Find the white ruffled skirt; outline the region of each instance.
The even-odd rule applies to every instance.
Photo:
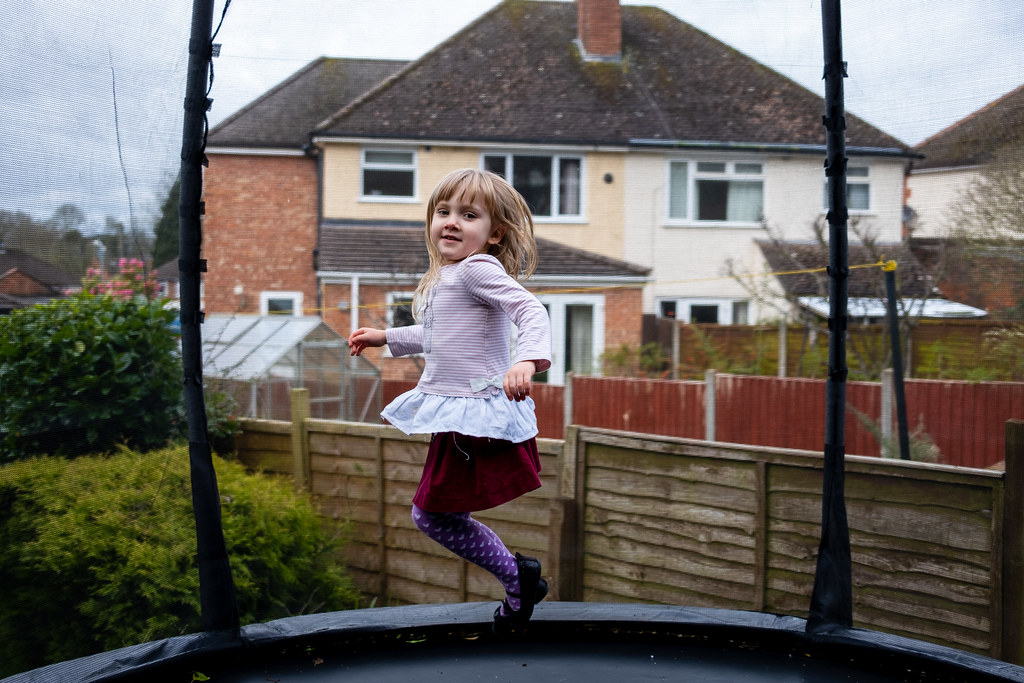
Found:
[[[387,421],[407,434],[430,434],[442,432],[455,432],[471,436],[506,440],[515,443],[520,443],[536,436],[538,432],[534,401],[529,397],[519,402],[510,401],[501,393],[480,397],[443,396],[425,393],[417,389],[412,389],[393,400],[381,413]]]

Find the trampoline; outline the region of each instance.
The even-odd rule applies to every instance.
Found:
[[[807,635],[804,619],[751,612],[644,605],[556,602],[539,605],[528,630],[519,636],[499,638],[490,633],[493,603],[378,608],[297,617],[244,627],[238,637],[215,633],[197,634],[148,643],[49,666],[5,679],[5,683],[142,683],[208,680],[217,683],[326,683],[336,681],[371,681],[379,683],[418,681],[503,681],[611,683],[666,680],[799,682],[852,681],[870,683],[889,681],[1024,681],[1024,668],[988,658],[914,640],[859,629],[838,628],[826,635]]]
[[[1024,681],[1024,667],[920,641],[850,627],[849,549],[842,486],[845,348],[836,342],[830,346],[830,403],[823,503],[822,543],[809,619],[752,612],[649,605],[560,602],[541,603],[525,633],[499,638],[490,632],[494,603],[390,607],[301,616],[239,628],[219,516],[217,487],[210,460],[202,398],[199,328],[200,218],[201,165],[205,140],[206,83],[211,50],[212,3],[195,0],[181,182],[181,246],[183,358],[199,554],[201,598],[205,632],[156,641],[55,664],[5,678],[4,683],[104,683],[108,682],[323,683],[330,681],[586,681],[590,683],[669,680],[736,681]],[[832,233],[832,317],[845,324],[846,289],[841,275],[846,272],[844,127],[841,82],[846,70],[838,46],[838,0],[822,4],[826,43],[826,97],[829,156],[830,229]]]

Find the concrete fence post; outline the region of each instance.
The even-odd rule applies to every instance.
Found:
[[[716,398],[715,394],[716,382],[716,370],[712,369],[708,369],[705,374],[705,439],[708,441],[716,441]]]
[[[880,416],[879,420],[881,447],[881,457],[886,458],[894,458],[899,457],[898,451],[894,453],[891,448],[893,441],[893,417],[894,373],[892,368],[887,368],[882,371],[881,378]]]
[[[310,477],[310,463],[306,425],[306,421],[310,416],[310,401],[309,390],[305,388],[294,388],[291,392],[291,443],[293,459],[293,477],[295,489],[299,491],[308,490]]]

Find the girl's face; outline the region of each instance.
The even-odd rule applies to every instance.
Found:
[[[486,253],[490,246],[499,242],[504,231],[493,229],[491,215],[479,198],[468,199],[464,193],[450,199],[439,201],[435,207],[431,219],[429,234],[430,241],[437,249],[445,263],[455,263],[475,254]]]

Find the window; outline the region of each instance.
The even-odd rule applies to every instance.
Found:
[[[362,151],[361,163],[362,175],[362,198],[379,199],[412,199],[415,195],[415,156],[413,151],[367,149]]]
[[[863,166],[848,166],[847,171],[847,209],[854,212],[867,212],[871,210],[870,197],[870,180],[869,167]],[[823,207],[828,210],[828,185],[826,180],[823,191]]]
[[[749,301],[743,300],[680,298],[658,300],[658,311],[660,317],[679,319],[686,323],[726,324],[741,325],[749,324]]]
[[[412,307],[414,293],[408,292],[389,292],[387,295],[387,308],[386,319],[387,327],[391,328],[408,326],[416,324],[414,319]]]
[[[677,221],[756,224],[763,219],[763,164],[750,162],[698,162],[679,160],[669,162],[668,218]]]
[[[301,316],[303,313],[302,302],[303,304],[303,292],[296,292],[265,291],[260,293],[260,315],[282,315]]]
[[[484,169],[497,173],[509,181],[523,196],[535,217],[544,218],[571,217],[575,218],[581,215],[582,157],[554,155],[485,154],[483,158]]]

